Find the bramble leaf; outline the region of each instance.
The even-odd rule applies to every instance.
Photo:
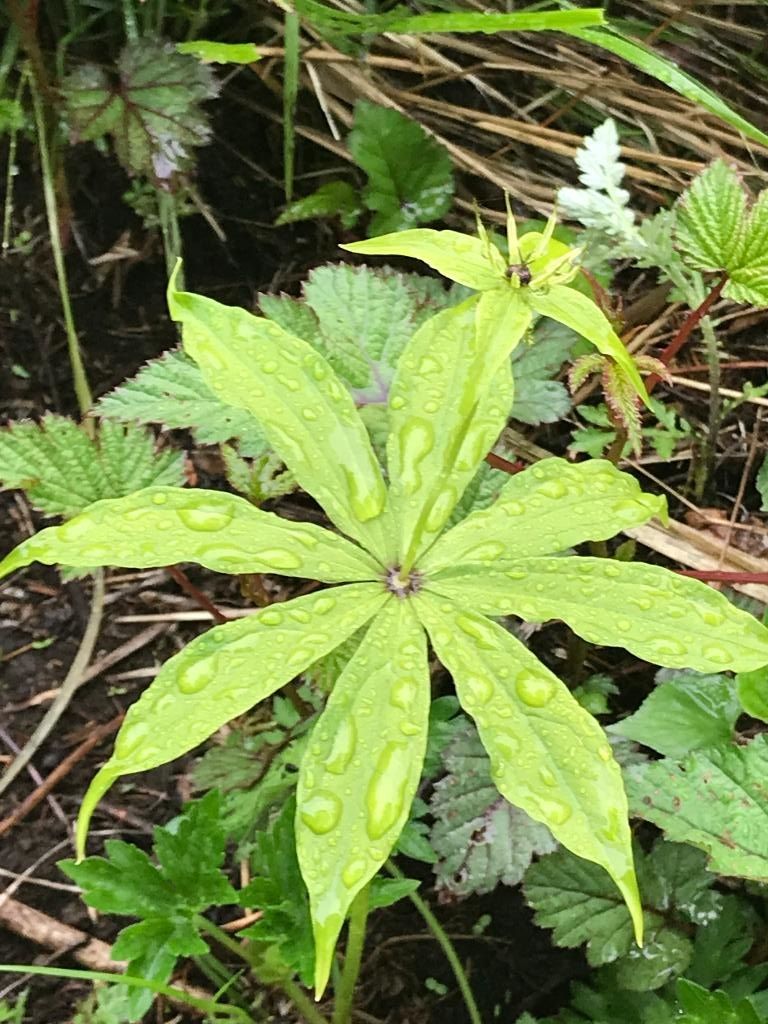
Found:
[[[119,565],[134,568],[158,567],[190,560],[213,570],[230,573],[264,572],[311,578],[333,583],[376,579],[381,570],[367,553],[337,534],[308,523],[297,524],[253,507],[246,499],[225,492],[152,486],[122,498],[101,500],[62,525],[46,528],[20,544],[0,564],[0,577],[33,561],[71,566]]]
[[[738,265],[744,248],[746,221],[746,194],[733,168],[723,160],[717,160],[696,177],[684,194],[677,208],[676,221],[676,241],[692,267],[705,271],[717,271]]]
[[[435,783],[430,809],[434,822],[430,834],[430,843],[438,858],[435,868],[437,888],[457,897],[490,892],[500,883],[513,886],[520,882],[534,855],[550,853],[557,848],[549,829],[506,800],[499,793],[491,778],[489,759],[473,725],[466,723],[453,737],[443,754],[443,764],[449,774]]]
[[[576,464],[557,458],[543,460],[530,469],[510,477],[496,500],[489,508],[475,512],[439,539],[423,560],[422,568],[431,574],[454,569],[463,563],[476,563],[500,568],[502,563],[519,561],[520,557],[553,553],[587,540],[605,540],[627,527],[641,524],[654,516],[666,516],[665,498],[643,493],[633,476],[618,471],[609,461],[597,460]]]
[[[710,869],[722,874],[768,881],[768,840],[765,827],[768,805],[765,780],[768,769],[768,740],[762,735],[745,746],[731,746],[693,752],[679,763],[666,759],[632,767],[627,771],[627,787],[633,813],[658,825],[674,841],[688,843],[705,851],[710,856]]]
[[[195,362],[181,351],[172,350],[142,367],[136,376],[101,398],[95,409],[102,416],[125,422],[158,423],[170,428],[189,429],[200,444],[222,443],[236,438],[240,455],[257,456],[266,449],[266,440],[257,418],[245,409],[239,409],[220,400],[208,386]]]
[[[175,172],[191,169],[194,147],[209,143],[211,133],[207,116],[199,107],[202,102],[217,95],[220,87],[209,69],[194,58],[178,52],[173,44],[145,38],[125,46],[117,62],[118,81],[113,84],[106,69],[86,63],[65,77],[62,83],[66,119],[76,139],[95,140],[111,134],[119,161],[132,176],[147,175],[160,182],[168,181]]]
[[[511,802],[548,826],[557,840],[578,855],[607,869],[627,902],[639,942],[642,935],[642,917],[633,866],[625,797],[620,772],[600,725],[575,700],[563,683],[545,668],[526,647],[498,625],[439,596],[426,592],[416,596],[417,613],[426,627],[437,655],[453,676],[460,702],[475,720],[483,743],[491,758],[492,776],[499,791]]]
[[[222,725],[241,714],[306,669],[366,623],[387,598],[379,584],[351,584],[328,593],[321,592],[282,603],[279,609],[267,608],[250,617],[218,626],[197,638],[164,664],[154,681],[129,710],[117,738],[112,756],[94,777],[81,805],[77,830],[77,849],[83,854],[89,821],[97,803],[119,776],[149,769],[173,760],[205,740]],[[245,671],[248,664],[258,664],[258,675],[254,678]]]
[[[738,265],[731,268],[728,281],[722,294],[734,301],[748,303],[761,308],[768,305],[768,247],[766,240],[768,229],[768,190],[763,190],[752,207],[746,227],[743,249],[739,254]]]
[[[184,482],[183,455],[174,451],[157,452],[153,434],[134,425],[123,427],[107,422],[100,423],[95,440],[91,438],[82,427],[66,417],[47,414],[40,424],[21,421],[0,429],[0,482],[4,487],[24,489],[33,505],[48,515],[72,517],[100,499],[120,497],[153,485],[181,486]]]
[[[629,738],[669,757],[679,758],[696,749],[727,744],[731,741],[735,722],[741,711],[733,680],[723,675],[706,676],[689,673],[674,673],[672,677],[661,681],[635,713],[608,727],[608,731]]]
[[[210,388],[227,402],[252,412],[261,421],[266,438],[292,471],[302,487],[315,497],[339,528],[383,558],[392,545],[382,514],[386,498],[384,481],[365,428],[356,411],[352,397],[336,377],[328,362],[306,342],[284,331],[273,322],[195,294],[176,291],[173,279],[169,287],[169,305],[172,317],[182,323],[184,348],[196,360]]]
[[[513,614],[535,623],[561,618],[580,636],[591,643],[619,646],[650,662],[672,668],[690,668],[704,673],[721,670],[746,671],[768,662],[768,631],[755,617],[731,605],[723,595],[697,580],[678,576],[661,567],[599,558],[576,557],[572,558],[525,558],[505,565],[502,571],[487,568],[479,575],[476,563],[441,572],[429,584],[437,592],[492,616]]]
[[[483,242],[480,238],[454,231],[421,228],[387,234],[371,239],[341,246],[344,250],[365,255],[398,255],[419,259],[446,277],[468,287],[482,291],[500,287],[507,264],[496,247]]]
[[[429,708],[429,681],[425,635],[409,602],[391,597],[372,622],[365,637],[335,685],[326,707],[312,732],[309,748],[302,761],[297,796],[296,836],[299,861],[310,895],[316,951],[315,987],[319,997],[327,984],[336,941],[351,902],[386,860],[407,820],[420,775],[426,747]]]
[[[346,181],[335,180],[326,183],[308,195],[289,203],[276,220],[274,225],[279,226],[317,218],[339,217],[344,228],[349,229],[356,224],[363,210],[362,204],[355,188]]]
[[[532,425],[555,422],[567,414],[571,407],[571,401],[567,389],[560,381],[553,379],[569,356],[576,340],[572,332],[551,321],[539,321],[546,326],[544,330],[534,330],[533,342],[528,345],[519,345],[512,354],[513,375],[515,382],[515,395],[511,418]]]
[[[446,149],[428,135],[419,124],[396,110],[359,100],[355,107],[353,129],[348,138],[348,145],[353,158],[368,176],[368,182],[362,194],[367,208],[376,212],[367,231],[373,236],[403,230],[418,224],[440,219],[450,208],[453,196],[452,162]]]
[[[474,298],[434,315],[417,331],[399,361],[389,400],[390,432],[387,448],[390,481],[390,508],[397,523],[400,546],[400,564],[409,570],[420,552],[439,534],[476,470],[504,426],[512,401],[510,368],[506,344],[514,344],[513,337],[491,351],[480,350],[474,328]]]
[[[683,1011],[685,1024],[763,1024],[763,1020],[747,999],[742,999],[736,1005],[728,994],[722,991],[711,992],[687,979],[679,979],[677,983],[677,994]]]

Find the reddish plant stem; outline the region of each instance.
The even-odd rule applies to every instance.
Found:
[[[668,366],[686,342],[695,328],[707,314],[711,307],[720,297],[723,289],[728,279],[727,273],[723,272],[718,281],[700,305],[689,313],[672,340],[657,358],[666,366]],[[646,381],[646,387],[649,395],[662,378],[656,374],[651,374]]]
[[[719,582],[739,584],[768,584],[768,572],[729,571],[717,570],[676,570],[677,574],[708,582]]]
[[[165,567],[168,573],[178,584],[186,594],[194,599],[202,609],[210,613],[212,617],[217,624],[222,624],[231,620],[216,607],[206,595],[193,584],[186,574],[177,566],[173,565]]]
[[[511,462],[491,452],[486,455],[485,460],[491,467],[501,470],[511,475],[513,475],[521,471],[525,468],[525,463],[519,460],[515,462]]]

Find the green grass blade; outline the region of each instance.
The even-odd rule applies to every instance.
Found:
[[[755,141],[768,145],[768,136],[734,110],[714,92],[642,43],[621,34],[615,29],[565,29],[571,34],[620,57],[668,86],[676,92],[707,110]]]
[[[284,46],[285,52],[283,90],[283,145],[284,167],[284,190],[287,203],[291,201],[293,194],[295,146],[295,114],[299,83],[300,63],[300,38],[299,33],[300,23],[298,15],[292,12],[286,12],[284,24]]]

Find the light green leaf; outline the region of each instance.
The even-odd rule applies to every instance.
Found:
[[[319,998],[327,984],[336,940],[351,902],[384,863],[407,820],[420,775],[426,747],[429,706],[429,680],[425,636],[409,602],[391,598],[372,623],[363,642],[336,683],[326,707],[313,730],[308,750],[302,761],[298,788],[296,830],[299,859],[310,897],[316,946],[316,991]]]
[[[746,746],[735,745],[690,753],[681,763],[666,759],[632,767],[627,771],[627,787],[633,814],[657,824],[674,841],[688,843],[705,851],[710,856],[710,870],[722,874],[768,881],[768,831],[765,824],[768,817],[768,799],[765,782],[768,771],[768,741],[765,736],[759,736]]]
[[[48,414],[41,423],[17,422],[0,430],[0,484],[5,487],[23,489],[33,505],[49,515],[72,516],[101,499],[116,498],[155,484],[180,486],[184,483],[183,456],[175,451],[157,452],[154,436],[135,424],[124,427],[107,422],[99,424],[94,439],[80,426],[66,417]]]
[[[768,722],[768,669],[762,667],[751,672],[741,673],[736,677],[736,682],[738,698],[745,712],[755,718],[764,722]]]
[[[660,683],[644,701],[638,711],[608,728],[609,732],[616,733],[649,747],[665,756],[676,758],[683,757],[692,750],[727,744],[731,741],[735,722],[741,711],[733,680],[723,675],[706,676],[689,673],[678,673]]]
[[[329,593],[317,593],[262,610],[253,616],[216,627],[197,638],[165,663],[151,685],[129,709],[117,737],[113,755],[93,779],[84,798],[78,818],[77,837],[78,857],[83,856],[90,818],[99,800],[121,775],[147,770],[169,762],[197,746],[225,723],[238,716],[291,680],[365,624],[387,599],[380,586],[375,584],[352,584]]]
[[[390,508],[398,524],[400,564],[408,571],[421,551],[437,536],[504,425],[512,403],[511,376],[504,348],[498,345],[493,352],[480,351],[474,329],[475,298],[430,317],[415,334],[399,361],[389,398],[390,432],[387,449],[390,480]]]
[[[435,868],[437,888],[454,897],[491,892],[498,884],[518,885],[534,855],[551,853],[557,847],[548,828],[508,802],[499,792],[491,778],[490,761],[473,725],[467,722],[454,736],[441,756],[447,775],[435,783],[430,809],[434,822],[428,839],[438,859]]]
[[[399,6],[387,14],[353,14],[330,7],[316,0],[294,0],[295,9],[317,27],[338,34],[361,34],[391,32],[414,34],[441,32],[453,32],[492,33],[502,31],[568,31],[603,24],[605,20],[603,11],[595,8],[580,10],[499,14],[491,12],[438,12],[419,15],[411,15],[407,7]]]
[[[746,222],[746,193],[734,169],[723,160],[717,160],[696,177],[681,199],[676,210],[676,240],[691,266],[703,271],[718,271],[739,265],[744,246]]]
[[[477,343],[479,350],[484,353],[495,353],[501,350],[511,354],[528,333],[532,320],[532,314],[520,291],[507,288],[499,288],[481,293],[476,310],[476,321]]]
[[[302,487],[315,497],[340,529],[384,558],[391,545],[384,526],[385,485],[366,430],[356,411],[352,397],[337,378],[329,364],[308,343],[282,330],[273,322],[198,295],[176,291],[172,280],[168,290],[171,316],[182,323],[185,350],[196,360],[209,386],[222,400],[248,410],[258,417],[270,443],[293,472]]]
[[[641,524],[654,516],[666,517],[665,498],[643,493],[635,479],[602,459],[575,464],[559,458],[544,459],[531,468],[509,478],[495,503],[485,510],[473,513],[439,540],[423,560],[421,568],[430,574],[457,567],[461,563],[478,563],[500,567],[500,561],[518,562],[519,557],[555,553],[587,540],[596,541],[608,539],[625,528]]]
[[[768,136],[726,104],[720,96],[680,69],[678,65],[659,55],[643,43],[620,34],[617,30],[606,27],[605,29],[578,28],[568,31],[573,35],[583,39],[622,58],[668,86],[675,91],[742,132],[748,137],[768,146]]]
[[[723,595],[699,581],[680,576],[658,566],[613,561],[608,559],[575,557],[569,558],[525,558],[499,572],[488,568],[479,575],[477,564],[444,572],[430,580],[431,589],[491,616],[514,614],[534,623],[560,618],[589,643],[619,646],[650,662],[672,668],[689,668],[703,672],[723,670],[746,671],[768,663],[768,630],[751,615],[731,605]]]
[[[338,535],[308,523],[297,524],[260,510],[239,496],[217,491],[154,487],[121,498],[99,501],[63,525],[47,528],[22,543],[0,563],[0,577],[33,561],[70,566],[119,565],[138,569],[192,561],[216,571],[230,573],[272,573],[335,582],[375,580],[381,570],[369,555]]]
[[[375,213],[368,230],[370,236],[405,230],[417,224],[438,220],[450,209],[453,196],[453,178],[451,158],[445,148],[428,135],[420,125],[396,110],[360,100],[355,107],[353,129],[348,138],[348,145],[353,158],[369,177],[363,194],[366,206]]]
[[[768,306],[768,245],[765,240],[768,236],[768,188],[760,193],[752,208],[746,228],[743,248],[739,254],[738,265],[730,267],[730,275],[723,292],[725,296],[739,302],[744,302],[759,307]]]
[[[181,53],[193,55],[205,63],[234,64],[250,64],[260,60],[261,56],[256,45],[252,43],[227,43],[198,39],[176,44],[176,50]]]
[[[444,231],[422,228],[387,234],[376,238],[340,246],[345,250],[364,255],[397,255],[419,259],[449,279],[477,290],[497,289],[502,285],[506,262],[496,247],[487,245],[479,238],[454,231]]]
[[[266,449],[266,441],[258,420],[246,410],[236,408],[220,400],[206,384],[198,366],[181,351],[172,350],[141,368],[137,375],[100,399],[95,410],[102,416],[124,422],[157,423],[169,428],[189,429],[200,444],[222,443],[236,438],[241,455],[259,455]]]
[[[363,209],[358,193],[354,187],[347,182],[334,180],[323,185],[309,195],[289,203],[274,223],[278,226],[313,219],[339,216],[344,227],[349,229],[355,225]]]
[[[643,401],[648,402],[647,392],[633,360],[622,341],[615,332],[605,315],[593,300],[565,284],[554,284],[545,291],[530,290],[528,294],[531,307],[535,312],[548,317],[568,327],[593,344],[603,354],[609,356],[621,367]]]
[[[639,942],[642,936],[642,915],[634,872],[626,801],[620,772],[601,727],[576,701],[562,682],[546,669],[525,646],[497,624],[427,591],[414,598],[419,616],[429,632],[436,654],[453,676],[460,702],[475,720],[482,740],[491,758],[493,779],[502,794],[536,820],[545,822],[557,840],[578,855],[607,869],[627,902]]]

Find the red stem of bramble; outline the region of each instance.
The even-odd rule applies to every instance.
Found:
[[[718,281],[700,305],[689,313],[672,340],[657,358],[667,367],[686,342],[694,329],[706,315],[711,307],[720,297],[728,278],[727,272],[723,272]],[[646,381],[646,387],[649,395],[662,378],[656,374],[650,374]]]

